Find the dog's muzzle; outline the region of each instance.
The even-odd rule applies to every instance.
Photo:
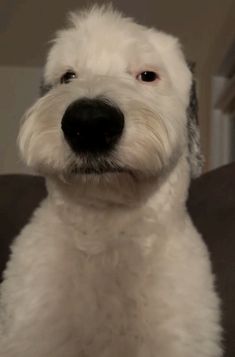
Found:
[[[114,148],[121,136],[124,128],[124,115],[119,109],[99,99],[87,99],[86,98],[77,100],[69,105],[64,114],[62,119],[61,126],[66,140],[74,152],[78,154],[105,154]]]

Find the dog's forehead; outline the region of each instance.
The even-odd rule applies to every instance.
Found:
[[[127,26],[124,28],[113,27],[111,31],[104,22],[102,28],[93,26],[93,27],[87,29],[82,26],[76,29],[71,30],[67,32],[66,37],[61,39],[61,43],[62,49],[68,50],[67,54],[73,56],[75,60],[88,66],[90,62],[95,66],[100,61],[105,61],[107,59],[111,62],[117,62],[114,60],[123,60],[123,62],[130,60],[135,56],[139,57],[150,56],[153,51],[148,41],[148,37],[145,31],[141,28],[136,27],[136,31],[134,32]],[[60,46],[60,40],[58,40],[58,46]]]
[[[67,70],[71,69],[75,71],[79,74],[112,75],[126,75],[127,72],[132,73],[139,71],[155,68],[169,78],[175,90],[184,102],[188,102],[188,97],[191,84],[191,74],[187,66],[178,40],[174,37],[154,29],[150,29],[136,23],[131,19],[123,16],[118,12],[105,7],[99,8],[95,7],[90,10],[83,13],[73,14],[71,20],[70,27],[57,33],[57,36],[49,53],[44,74],[44,83],[47,85],[52,85],[58,82],[61,77]]]
[[[54,45],[50,51],[46,68],[46,78],[53,79],[53,75],[59,75],[64,69],[68,68],[94,70],[105,71],[112,70],[119,71],[126,70],[128,65],[135,64],[157,64],[161,63],[161,55],[151,43],[149,39],[149,30],[143,26],[137,24],[131,19],[123,17],[118,13],[109,11],[104,13],[96,13],[96,16],[91,14],[84,16],[73,16],[73,25],[71,28],[58,32]]]

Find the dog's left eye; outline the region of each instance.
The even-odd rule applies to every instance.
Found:
[[[136,78],[138,79],[137,80],[145,82],[152,82],[158,79],[159,79],[159,77],[157,73],[152,71],[146,71],[139,73]]]
[[[66,84],[72,81],[72,80],[77,78],[77,74],[74,71],[70,70],[65,73],[63,75],[60,79],[60,83],[62,84]]]

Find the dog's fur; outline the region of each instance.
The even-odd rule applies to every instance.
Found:
[[[26,114],[20,131],[19,142],[21,153],[27,164],[46,176],[49,195],[40,205],[29,224],[25,227],[13,245],[11,258],[6,270],[1,295],[0,357],[218,357],[222,355],[220,343],[219,308],[207,249],[186,212],[185,203],[192,170],[197,173],[197,147],[191,141],[195,139],[195,130],[187,131],[195,125],[191,121],[193,112],[188,109],[193,76],[186,64],[178,40],[167,34],[138,25],[107,7],[94,7],[90,10],[71,15],[69,28],[58,33],[48,57],[44,79],[48,92],[39,99]],[[61,128],[61,117],[70,103],[82,97],[99,98],[120,108],[125,115],[125,128],[120,140],[108,157],[85,158],[72,152],[63,135]],[[158,72],[159,79],[151,83],[138,81],[137,74],[147,70]],[[78,72],[78,77],[68,84],[60,84],[60,78],[69,68]]]

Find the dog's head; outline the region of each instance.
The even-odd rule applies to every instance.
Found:
[[[137,178],[159,177],[165,171],[174,166],[182,155],[189,156],[188,127],[187,121],[192,75],[186,63],[177,39],[164,33],[138,25],[131,20],[110,9],[94,7],[88,11],[71,15],[69,28],[58,33],[49,53],[44,75],[44,87],[46,91],[43,95],[27,112],[20,131],[19,144],[22,155],[28,165],[46,175],[56,175],[67,180],[87,176],[102,180],[111,175],[116,178],[126,175]]]

